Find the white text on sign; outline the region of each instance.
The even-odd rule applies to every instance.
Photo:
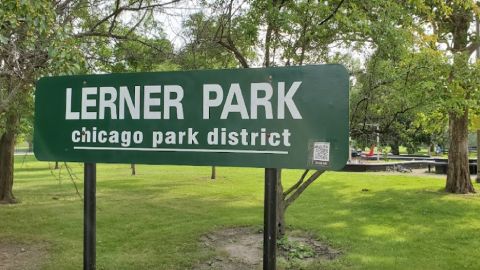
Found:
[[[65,120],[79,120],[116,119],[124,119],[128,118],[135,119],[184,119],[184,112],[182,102],[185,94],[183,88],[179,85],[147,85],[143,86],[135,86],[132,93],[127,86],[121,86],[117,88],[109,86],[105,87],[82,87],[81,92],[81,98],[73,101],[72,88],[66,88]],[[220,115],[220,119],[226,119],[233,114],[238,114],[243,119],[285,119],[288,114],[294,119],[303,119],[293,99],[302,82],[297,80],[288,87],[285,82],[278,82],[275,90],[271,83],[250,83],[250,100],[245,100],[239,83],[231,83],[227,94],[220,84],[203,84],[202,119],[211,119],[211,111],[217,111]],[[73,105],[79,105],[78,110],[73,109]],[[143,89],[143,100],[141,94]],[[261,116],[259,112],[263,112]]]

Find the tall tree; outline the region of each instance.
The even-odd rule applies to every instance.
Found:
[[[458,193],[464,193],[475,192],[470,178],[468,156],[468,127],[469,111],[473,108],[478,108],[480,99],[480,65],[469,60],[480,44],[480,40],[471,28],[476,17],[478,21],[479,9],[479,2],[475,0],[452,0],[446,1],[435,0],[431,1],[413,1],[410,8],[414,16],[418,17],[418,26],[416,30],[423,46],[437,53],[438,57],[444,61],[444,74],[437,79],[442,85],[435,93],[439,106],[449,119],[449,133],[450,141],[448,159],[448,168],[446,184],[445,188],[447,192]]]
[[[365,71],[356,74],[356,83],[352,89],[351,98],[350,134],[359,144],[364,146],[376,143],[376,133],[380,133],[381,145],[391,145],[392,152],[398,154],[400,145],[407,146],[408,152],[415,152],[421,144],[430,144],[436,134],[427,122],[421,116],[433,110],[436,101],[429,97],[429,93],[436,90],[439,85],[435,82],[436,76],[440,76],[441,69],[434,67],[429,52],[421,51],[415,52],[411,50],[412,42],[407,40],[400,45],[379,47],[368,60]],[[441,125],[442,121],[437,121],[435,125]]]
[[[33,2],[23,1],[3,1],[1,5],[0,22],[0,119],[3,123],[0,138],[0,203],[11,203],[16,201],[12,192],[13,182],[13,154],[16,136],[19,132],[20,117],[31,107],[32,93],[34,82],[41,72],[43,67],[53,64],[48,60],[57,59],[58,55],[65,54],[70,49],[60,47],[55,51],[49,49],[48,45],[63,42],[70,42],[63,35],[63,31],[56,22],[55,10],[50,1],[37,1]],[[71,51],[67,57],[76,57],[75,53]],[[53,69],[59,65],[55,61]]]
[[[183,70],[198,69],[209,69],[230,68],[234,68],[238,66],[237,60],[217,42],[213,38],[218,30],[218,21],[212,19],[208,17],[202,12],[198,12],[190,15],[183,23],[183,34],[186,42],[178,53],[175,58],[175,62],[179,64]]]
[[[479,65],[471,60],[473,54],[479,45],[479,40],[472,29],[474,20],[478,20],[479,6],[479,0],[436,0],[414,1],[410,0],[396,1],[374,0],[372,1],[349,1],[349,18],[347,22],[352,23],[350,38],[354,34],[361,40],[369,39],[380,48],[384,43],[378,41],[389,39],[393,41],[395,35],[402,33],[405,29],[412,32],[414,39],[409,51],[416,52],[420,50],[430,56],[429,63],[437,76],[429,81],[436,84],[435,90],[428,93],[437,106],[432,110],[443,113],[449,120],[449,148],[448,171],[445,191],[456,193],[464,193],[475,192],[470,179],[468,160],[467,136],[469,111],[479,106]]]
[[[51,1],[47,0],[29,1],[3,0],[0,5],[0,119],[2,123],[0,131],[0,203],[12,203],[16,201],[12,191],[13,183],[13,151],[21,120],[23,110],[28,107],[27,103],[32,100],[34,83],[41,75],[50,74],[66,74],[74,72],[86,72],[88,67],[83,63],[90,63],[85,59],[86,51],[99,50],[103,46],[92,46],[99,44],[119,43],[126,41],[134,41],[151,48],[158,48],[157,44],[152,44],[140,38],[136,34],[146,20],[152,17],[164,7],[179,1],[132,1],[110,0],[99,1],[95,0],[69,0]],[[93,65],[92,71],[98,71]]]

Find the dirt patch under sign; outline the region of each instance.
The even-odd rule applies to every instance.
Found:
[[[205,262],[199,264],[192,269],[197,270],[241,270],[262,269],[263,253],[263,233],[257,230],[241,227],[243,228],[232,228],[224,229],[202,236],[200,240],[202,247],[212,249],[216,255]],[[298,269],[298,265],[307,266],[317,261],[326,260],[333,260],[341,253],[316,239],[306,233],[296,232],[289,237],[278,241],[277,258],[277,262],[279,268],[288,269]]]
[[[44,263],[48,254],[46,249],[47,245],[43,243],[27,243],[29,244],[23,243],[1,242],[0,240],[0,270],[34,270],[41,269],[42,264]]]

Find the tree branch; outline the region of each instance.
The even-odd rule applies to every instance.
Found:
[[[157,8],[166,6],[175,3],[179,2],[181,0],[173,0],[168,2],[143,6],[142,5],[142,0],[138,1],[134,1],[127,5],[120,7],[119,6],[119,2],[121,1],[116,2],[116,6],[113,12],[101,19],[92,27],[91,27],[89,32],[94,32],[98,26],[99,27],[102,24],[106,22],[113,17],[113,21],[111,23],[109,32],[110,31],[111,32],[115,23],[115,20],[121,12],[126,11],[134,11],[151,10]],[[139,6],[138,7],[134,7],[132,6],[139,2],[140,2]]]
[[[66,168],[69,175],[70,179],[72,182],[76,191],[76,194],[80,197],[78,198],[82,199],[82,197],[78,189],[77,185],[75,181],[75,178],[79,179],[78,178],[73,172],[69,166],[68,167],[67,162],[64,162],[64,164]]]
[[[233,41],[229,38],[227,38],[228,43],[227,43],[222,40],[219,40],[216,42],[234,54],[235,57],[240,63],[243,68],[249,68],[248,62],[247,62],[245,58],[241,53],[236,47],[233,43]]]
[[[392,118],[384,127],[381,131],[377,131],[380,133],[386,133],[386,132],[395,121],[396,123],[398,116],[416,108],[420,107],[422,104],[421,102],[419,103],[409,107],[407,107],[399,111],[395,112]]]
[[[17,95],[18,91],[12,91],[7,97],[7,98],[3,100],[0,104],[0,115],[8,111],[10,106],[10,105],[15,97]]]
[[[341,0],[340,2],[329,16],[327,17],[318,24],[320,26],[327,22],[334,17],[334,16],[338,11],[342,4],[343,4],[345,0]]]
[[[179,2],[181,1],[179,0],[174,0],[167,2],[158,4],[154,4],[141,7],[135,7],[137,8],[132,7],[128,7],[123,10],[132,11],[138,11],[148,9],[152,9],[160,7],[162,7]]]
[[[264,59],[264,64],[263,62],[264,67],[269,67],[270,65],[270,52],[272,37],[272,33],[276,32],[277,17],[276,16],[270,20],[268,20],[269,16],[268,14],[267,17],[267,27],[265,35],[265,43],[264,50],[265,54]],[[286,2],[283,0],[279,2],[275,0],[273,0],[272,3],[273,4],[272,8],[277,8],[279,12],[280,11]]]
[[[97,37],[110,38],[120,40],[127,40],[137,42],[145,46],[153,49],[159,52],[164,53],[165,53],[162,49],[155,46],[147,42],[137,38],[131,37],[128,35],[119,35],[110,33],[96,32],[85,32],[77,34],[73,36],[77,38],[92,37]]]
[[[134,32],[137,27],[142,23],[146,16],[149,11],[147,10],[146,9],[142,16],[133,27],[130,28],[126,35],[128,36],[129,35]]]
[[[243,55],[238,49],[235,45],[231,37],[231,20],[232,12],[233,0],[231,0],[229,4],[227,12],[228,14],[220,17],[219,26],[214,36],[213,40],[216,40],[217,43],[229,51],[234,54],[235,57],[240,63],[243,68],[249,68],[249,65],[246,59]],[[227,16],[228,20],[228,27],[226,36],[224,37],[225,30],[224,19],[225,16]],[[226,38],[226,42],[222,39]]]
[[[116,23],[116,19],[118,15],[120,12],[119,13],[120,0],[116,0],[115,6],[114,15],[109,28],[108,33],[112,33],[112,32],[114,28]]]
[[[290,204],[294,202],[303,192],[307,187],[311,184],[321,175],[326,171],[322,171],[318,170],[310,176],[307,180],[296,189],[294,193],[289,196],[289,197],[285,199],[285,211],[290,205]]]
[[[300,186],[300,185],[304,180],[309,171],[308,169],[306,170],[305,170],[300,179],[291,187],[286,191],[283,194],[284,197],[286,197],[292,192]]]
[[[359,110],[360,105],[364,102],[368,100],[368,97],[366,96],[360,100],[356,103],[355,107],[352,113],[352,118],[350,122],[350,127],[351,131],[352,129],[354,130],[356,129],[354,125],[357,124],[355,121],[357,115],[357,111]]]
[[[465,49],[466,53],[467,51],[469,56],[471,55],[479,48],[480,44],[480,40],[478,41],[476,41],[469,44]]]

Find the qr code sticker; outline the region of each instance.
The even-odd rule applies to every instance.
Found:
[[[313,161],[315,164],[328,165],[329,160],[330,148],[330,143],[328,142],[315,142],[313,148]]]

